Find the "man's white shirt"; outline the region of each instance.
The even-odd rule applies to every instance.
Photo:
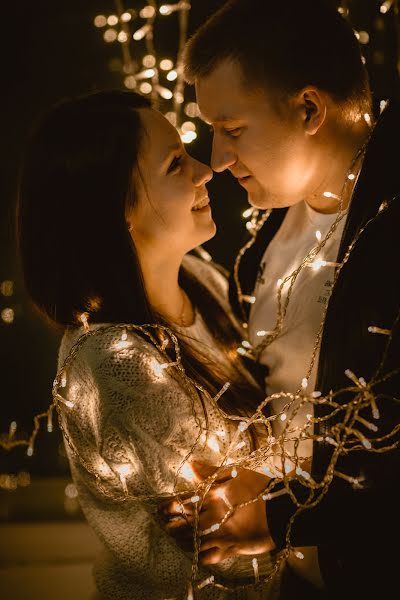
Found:
[[[293,287],[282,329],[277,339],[264,349],[259,360],[270,369],[265,381],[267,395],[283,392],[294,393],[303,389],[302,385],[311,364],[311,358],[333,283],[335,267],[325,263],[336,263],[341,238],[345,221],[344,215],[336,229],[314,260],[314,265],[303,268],[297,277]],[[318,239],[323,239],[337,218],[337,214],[323,214],[315,211],[306,203],[302,201],[289,208],[279,230],[267,248],[261,261],[254,294],[256,299],[251,309],[249,321],[249,340],[254,346],[262,342],[263,337],[258,336],[256,332],[273,331],[277,322],[278,308],[278,289],[280,282],[295,271],[312,248],[318,244]],[[293,420],[293,426],[301,426],[306,422],[308,414],[313,414],[313,407],[311,403],[306,403]],[[318,363],[318,353],[305,391],[310,394],[315,391],[315,386]],[[279,413],[287,402],[287,398],[278,398],[270,403],[273,414]],[[311,456],[312,444],[310,440],[301,446],[301,455]],[[286,423],[279,419],[274,422],[274,433],[279,435]],[[284,306],[290,284],[290,280],[283,285],[281,300]]]

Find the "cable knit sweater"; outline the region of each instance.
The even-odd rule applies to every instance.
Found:
[[[87,520],[103,544],[105,550],[95,563],[94,573],[99,594],[108,600],[164,600],[173,598],[186,600],[191,572],[192,556],[183,552],[165,531],[157,513],[157,499],[142,499],[188,488],[188,482],[179,471],[197,439],[192,459],[215,464],[222,459],[237,428],[231,422],[224,419],[213,401],[206,401],[207,427],[203,408],[197,394],[182,381],[157,365],[165,363],[165,358],[154,345],[133,331],[128,331],[121,345],[121,331],[115,328],[103,330],[105,324],[90,325],[92,331],[101,328],[99,333],[87,337],[74,358],[68,364],[60,393],[70,406],[60,403],[60,422],[63,428],[72,475],[78,490],[80,503]],[[213,573],[216,579],[229,585],[254,581],[252,558],[247,556],[226,560],[208,569],[200,569],[200,578],[207,579]],[[184,258],[184,266],[201,280],[229,314],[227,281],[213,266],[189,255]],[[232,593],[208,585],[194,596],[205,600],[232,598],[242,599],[276,598],[278,581],[255,589],[250,588]],[[214,361],[227,360],[213,345],[213,339],[197,311],[194,324],[180,331]],[[58,366],[60,370],[74,345],[84,333],[83,329],[66,328],[59,351]],[[267,553],[257,557],[261,576],[271,572],[272,560]],[[250,443],[247,439],[245,446],[236,452],[234,458],[250,453]]]

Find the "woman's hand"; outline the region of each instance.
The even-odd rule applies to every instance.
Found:
[[[265,489],[270,481],[268,477],[253,471],[237,468],[237,477],[231,478],[229,470],[218,478],[207,494],[202,505],[199,517],[199,529],[201,536],[199,561],[203,564],[214,564],[233,556],[258,554],[274,549],[275,545],[269,534],[265,503],[261,498],[241,508],[234,507],[253,499]],[[184,516],[179,502],[173,501],[162,507],[161,512],[170,518],[166,526],[167,531],[174,537],[179,545],[185,550],[193,549],[193,529],[192,529],[194,506],[190,503],[184,505]],[[216,469],[207,465],[194,463],[194,470],[200,479],[205,479],[214,473]],[[223,525],[218,526],[231,507],[235,509]]]

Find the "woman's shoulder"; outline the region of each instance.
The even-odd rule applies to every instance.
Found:
[[[165,362],[157,333],[158,327],[149,325],[140,327],[128,324],[95,323],[90,325],[88,332],[81,328],[66,328],[60,344],[58,356],[58,370],[67,364],[79,364],[79,370],[104,370],[108,364],[115,369],[128,369],[133,373],[145,375],[153,374],[159,362]],[[170,343],[174,343],[171,332],[165,330],[165,337]]]

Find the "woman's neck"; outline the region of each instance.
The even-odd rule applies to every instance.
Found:
[[[190,302],[179,285],[179,273],[183,258],[183,256],[175,257],[167,256],[157,256],[153,253],[137,249],[147,295],[151,305],[155,311],[162,315],[165,319],[180,325],[193,322],[193,309]]]

